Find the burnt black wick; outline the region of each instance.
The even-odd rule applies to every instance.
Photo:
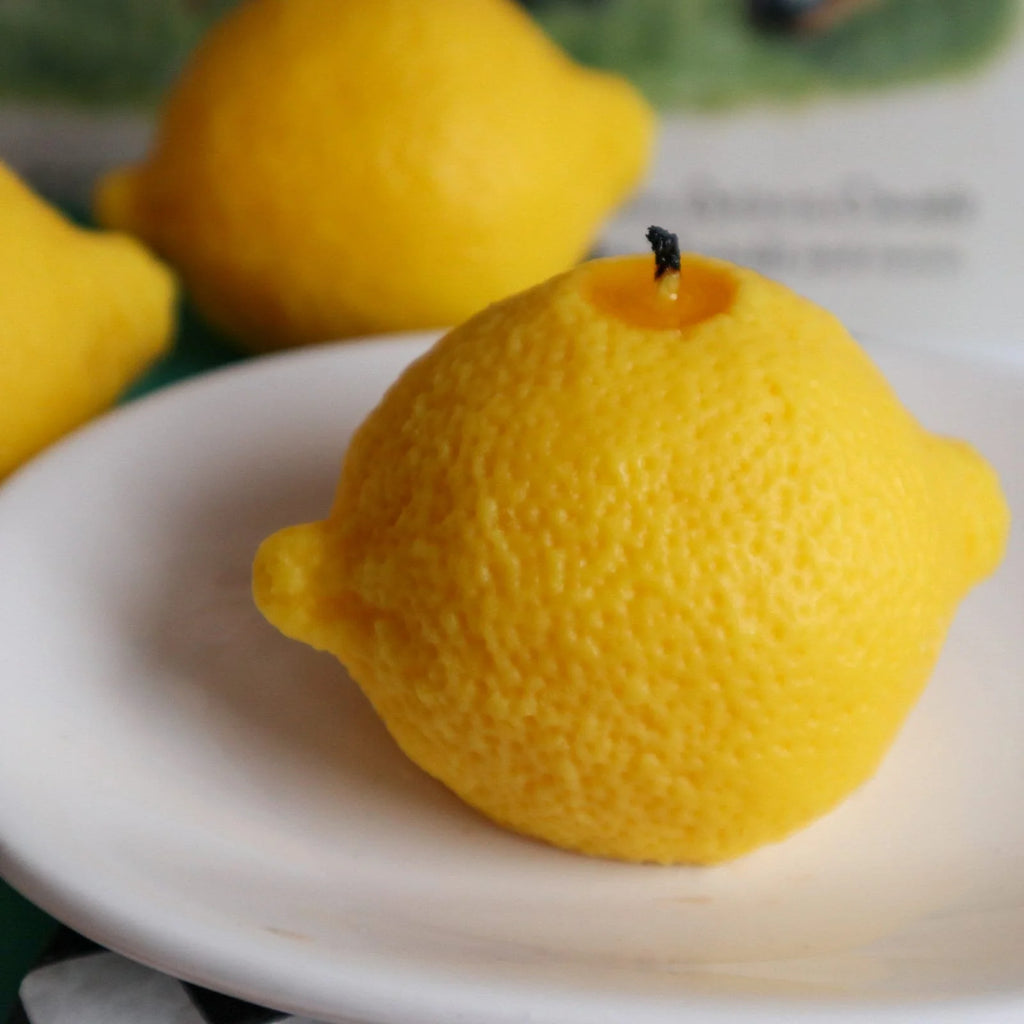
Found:
[[[658,226],[652,226],[647,230],[646,237],[652,248],[656,260],[655,280],[660,279],[667,271],[680,271],[680,253],[678,236]]]

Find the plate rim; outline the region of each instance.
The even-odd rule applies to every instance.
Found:
[[[397,994],[394,980],[385,973],[358,970],[363,987],[349,1006],[326,1006],[323,971],[318,962],[308,968],[304,979],[319,995],[313,1001],[265,970],[264,979],[241,978],[237,957],[226,972],[224,954],[210,947],[208,936],[201,943],[176,920],[170,935],[164,921],[162,937],[154,934],[140,919],[109,902],[101,902],[61,873],[56,863],[33,863],[8,841],[6,829],[0,841],[0,870],[10,885],[51,915],[112,950],[175,977],[288,1012],[336,1021],[355,1015],[377,1021],[403,1020],[413,1024],[443,1024],[462,1015],[479,1017],[482,995],[493,995],[493,982],[481,982],[454,993],[422,970],[416,978],[418,994]],[[226,387],[245,377],[273,374],[279,365],[296,366],[344,357],[346,352],[373,355],[374,351],[409,349],[411,359],[428,350],[442,329],[371,336],[263,355],[201,372],[140,397],[87,424],[8,476],[0,485],[0,515],[8,494],[32,487],[37,474],[47,474],[52,463],[107,432],[124,430],[138,416],[157,415],[158,408],[181,401],[183,394]],[[681,1006],[677,998],[647,998],[642,1011],[644,1021],[682,1024],[689,1020],[766,1024],[773,1020],[833,1020],[844,1024],[911,1019],[924,1002],[894,998],[839,1005],[830,999],[808,1001],[782,998],[767,1004],[760,1000],[746,1006],[734,997],[697,996]],[[1024,1008],[1024,969],[1019,992],[938,1001],[945,1021],[1003,1020],[1008,1011]],[[636,1014],[635,996],[628,997],[628,1008],[604,996],[603,1007],[617,1016],[602,1016],[598,1005],[571,1006],[564,991],[547,991],[546,1004],[555,1005],[566,1024],[620,1020],[624,1012]],[[536,992],[513,985],[499,996],[507,1001],[504,1011],[485,1020],[499,1024],[525,1019],[531,1012],[539,1022],[549,1020],[548,1010],[537,1011]],[[872,357],[880,350],[992,368],[992,358],[973,359],[969,353],[933,352],[902,343],[864,341],[864,347]],[[997,359],[994,363],[1024,380],[1024,363]],[[417,974],[406,967],[405,978]]]

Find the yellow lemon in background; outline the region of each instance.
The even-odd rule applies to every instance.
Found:
[[[82,230],[38,196],[7,167],[0,162],[0,448],[0,479],[53,441],[110,406],[125,387],[169,346],[173,325],[174,282],[171,273],[135,240],[122,235]]]
[[[1010,519],[996,474],[968,444],[929,434],[903,407],[872,362],[830,313],[752,271],[694,255],[656,282],[649,256],[593,261],[493,306],[449,333],[404,373],[354,435],[328,519],[283,529],[263,542],[254,565],[254,596],[265,617],[286,634],[333,653],[348,667],[407,756],[501,825],[570,849],[627,860],[702,863],[720,862],[782,837],[827,811],[873,773],[926,682],[959,599],[1000,562]]]
[[[654,115],[634,88],[618,77],[572,63],[511,0],[247,0],[210,32],[167,100],[152,151],[142,164],[111,173],[98,187],[96,209],[101,223],[134,232],[177,267],[198,307],[210,320],[252,349],[269,349],[365,333],[457,323],[487,304],[567,268],[585,255],[602,220],[638,181],[649,159]]]

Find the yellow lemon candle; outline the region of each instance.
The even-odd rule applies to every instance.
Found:
[[[590,262],[491,307],[449,333],[404,373],[353,437],[328,519],[283,530],[263,542],[254,565],[255,598],[266,617],[286,634],[333,653],[348,667],[407,756],[495,822],[570,850],[636,861],[714,863],[780,839],[824,813],[872,775],[928,679],[957,603],[1002,558],[1009,514],[993,469],[967,444],[929,434],[904,408],[871,361],[830,313],[746,268],[687,254],[674,265],[639,256]]]

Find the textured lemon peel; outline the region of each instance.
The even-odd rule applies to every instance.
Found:
[[[655,331],[594,301],[596,281],[644,279],[640,309],[657,293],[649,257],[597,261],[490,308],[449,334],[402,376],[352,439],[329,520],[309,526],[332,554],[307,578],[303,601],[329,596],[315,629],[305,636],[293,604],[256,584],[256,602],[278,628],[330,650],[348,666],[407,755],[481,811],[509,828],[585,853],[637,861],[714,863],[780,839],[823,814],[873,774],[930,673],[958,599],[998,563],[1006,543],[1008,512],[994,473],[968,445],[937,439],[920,428],[834,317],[776,284],[718,261],[684,256],[679,279],[725,280],[728,304],[694,323]],[[273,536],[256,559],[289,557],[289,541]]]
[[[0,300],[0,322],[3,332],[0,379],[0,479],[72,430],[109,408],[124,389],[169,348],[173,336],[175,281],[169,270],[134,240],[123,235],[81,229],[34,192],[9,168],[0,162],[0,205],[5,225],[0,242],[0,278],[5,282]]]
[[[204,317],[248,348],[262,350],[385,331],[447,326],[584,258],[600,224],[639,182],[651,157],[654,112],[626,79],[575,65],[512,0],[450,0],[412,5],[405,0],[339,5],[333,0],[251,0],[228,13],[195,52],[161,110],[155,145],[140,165],[115,171],[98,185],[95,206],[100,223],[134,233],[177,268]],[[396,243],[410,238],[396,273]]]

